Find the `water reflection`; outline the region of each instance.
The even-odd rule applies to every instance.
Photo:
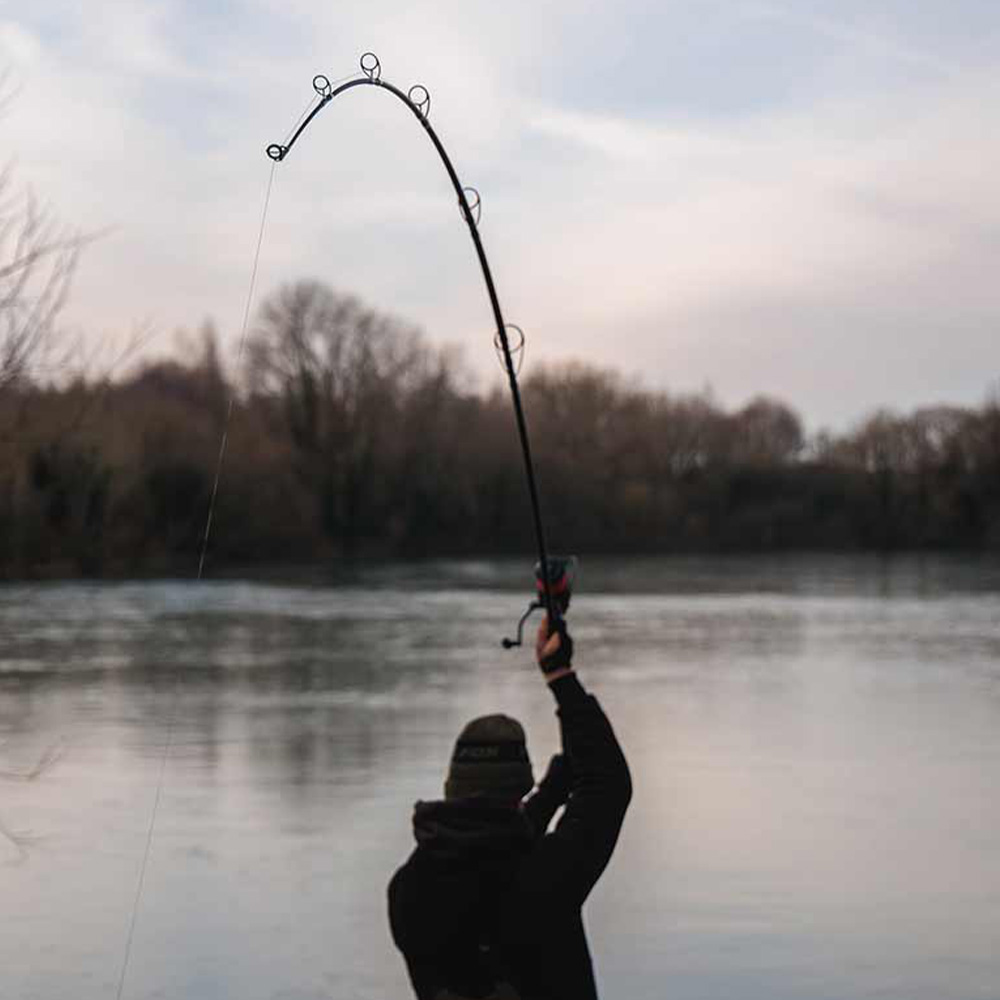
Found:
[[[0,772],[24,773],[52,746],[65,748],[61,761],[32,781],[0,780],[0,823],[28,835],[26,854],[0,839],[0,881],[9,913],[0,942],[0,997],[106,997],[113,992],[168,728],[171,744],[127,997],[406,997],[404,970],[386,937],[384,882],[410,846],[409,811],[413,799],[438,795],[452,739],[466,717],[500,709],[523,719],[537,768],[557,746],[552,706],[528,663],[498,649],[523,604],[520,563],[373,566],[328,586],[231,583],[0,587]],[[994,937],[1000,922],[1000,854],[992,834],[1000,817],[994,789],[1000,772],[1000,576],[993,565],[953,560],[691,560],[588,563],[573,612],[581,670],[610,710],[632,763],[637,793],[613,867],[590,904],[588,917],[605,995],[635,997],[797,997],[995,998],[1000,972]]]

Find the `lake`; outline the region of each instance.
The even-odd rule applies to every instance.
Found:
[[[438,796],[455,734],[473,715],[502,710],[524,721],[537,776],[559,744],[552,700],[525,650],[502,651],[531,590],[530,560],[370,565],[321,583],[179,582],[37,584],[0,586],[0,996],[5,1000],[104,1000],[117,994],[144,852],[149,848],[122,997],[259,1000],[389,1000],[411,996],[403,964],[388,935],[385,894],[388,878],[410,850],[412,802]],[[602,996],[614,1000],[846,1000],[998,1000],[1000,990],[1000,562],[967,558],[786,557],[583,561],[570,619],[582,681],[601,699],[628,755],[636,791],[616,854],[584,910]]]

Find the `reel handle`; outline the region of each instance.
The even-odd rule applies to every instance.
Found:
[[[503,648],[508,650],[523,645],[523,630],[526,622],[533,612],[540,609],[547,609],[547,597],[551,597],[553,625],[565,615],[570,603],[578,561],[575,556],[551,556],[546,559],[547,573],[543,573],[541,562],[535,564],[536,596],[529,604],[527,609],[518,621],[516,639],[504,638],[501,643]]]
[[[517,628],[516,639],[502,638],[502,648],[509,649],[523,645],[523,632],[524,626],[527,620],[535,610],[544,607],[543,603],[537,600],[533,600],[529,604],[527,609],[519,620]]]

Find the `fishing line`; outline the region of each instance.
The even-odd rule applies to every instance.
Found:
[[[276,166],[272,165],[269,175],[244,311],[236,365],[237,372],[241,366],[249,324],[249,319],[254,297],[259,263]],[[222,468],[228,443],[229,428],[236,397],[235,384],[230,392],[220,445],[197,573],[197,580],[202,581],[204,567],[213,519]]]
[[[121,1000],[128,970],[140,902],[143,891],[145,878],[163,786],[166,766],[173,740],[176,694],[176,678],[168,725],[167,738],[161,760],[152,813],[147,833],[143,857],[130,919],[125,948],[116,994],[116,1000]]]
[[[126,939],[123,959],[116,991],[116,1000],[121,1000],[129,966],[138,914],[161,800],[167,764],[173,744],[179,681],[175,674],[168,717],[167,733],[161,758],[153,805]],[[238,372],[242,361],[256,285],[260,258],[276,167],[272,164],[268,179],[244,310],[236,366]],[[202,580],[220,479],[228,442],[228,434],[236,397],[235,383],[230,391],[217,460],[214,479],[198,565],[197,580]]]
[[[276,166],[276,160],[272,164],[268,180],[242,322],[236,367],[238,372],[242,361],[257,279],[259,262],[265,231]],[[236,396],[235,388],[230,392],[214,477],[208,513],[202,543],[197,574],[197,581],[203,580],[204,567],[213,520],[222,468],[228,443],[228,434]],[[308,102],[287,135],[292,136],[315,109],[315,105],[322,99],[318,91]],[[341,83],[358,75],[354,73],[338,79],[335,83]]]

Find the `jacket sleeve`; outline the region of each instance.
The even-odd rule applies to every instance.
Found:
[[[531,895],[573,907],[581,905],[607,865],[615,846],[632,793],[630,773],[623,753],[611,725],[596,698],[585,691],[575,674],[568,674],[552,683],[551,688],[557,701],[564,751],[570,765],[571,777],[566,809],[554,831],[543,838],[534,852],[530,866]]]
[[[538,837],[545,834],[553,817],[559,808],[567,802],[570,793],[571,779],[571,766],[565,754],[557,754],[552,757],[547,772],[536,790],[524,803],[523,809]]]

